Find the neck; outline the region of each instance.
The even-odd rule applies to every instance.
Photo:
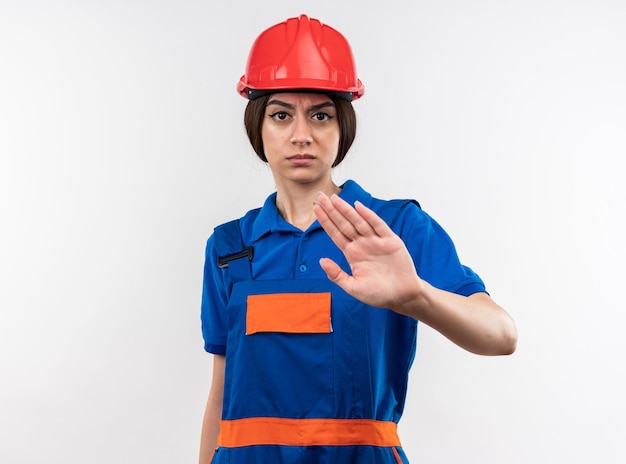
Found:
[[[286,221],[296,227],[302,230],[307,230],[316,219],[312,209],[319,191],[321,191],[329,196],[339,193],[341,189],[330,180],[325,185],[299,185],[289,188],[285,188],[277,185],[276,205],[279,212]]]

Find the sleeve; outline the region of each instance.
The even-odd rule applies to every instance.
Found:
[[[205,255],[204,271],[202,292],[201,315],[202,331],[204,342],[204,349],[208,352],[220,355],[225,355],[226,351],[228,328],[226,311],[228,300],[228,294],[222,270],[217,267],[217,252],[213,234],[207,241]]]
[[[485,286],[481,278],[470,268],[461,263],[454,244],[444,229],[429,215],[414,204],[410,204],[400,210],[396,232],[402,238],[412,256],[419,276],[437,288],[465,296],[480,292],[486,292]]]

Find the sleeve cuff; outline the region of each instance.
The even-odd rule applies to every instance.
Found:
[[[484,284],[476,282],[473,282],[463,285],[455,290],[454,293],[464,296],[469,296],[475,293],[483,292],[488,294],[486,291]]]
[[[205,343],[204,349],[208,352],[213,354],[220,355],[225,355],[226,353],[226,346],[224,345],[217,345],[213,344]]]

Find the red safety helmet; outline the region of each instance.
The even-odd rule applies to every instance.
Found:
[[[246,98],[253,99],[261,95],[280,90],[303,89],[326,91],[340,95],[349,100],[356,100],[364,94],[364,86],[357,77],[356,68],[351,48],[345,37],[339,32],[315,19],[302,15],[298,18],[292,18],[271,27],[260,34],[251,47],[245,71],[237,86],[237,91]]]

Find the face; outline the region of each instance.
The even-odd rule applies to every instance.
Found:
[[[261,131],[265,155],[276,183],[287,187],[290,183],[323,185],[331,180],[331,169],[337,155],[340,135],[340,130],[335,106],[330,97],[322,94],[300,93],[278,93],[270,96],[265,111]]]

